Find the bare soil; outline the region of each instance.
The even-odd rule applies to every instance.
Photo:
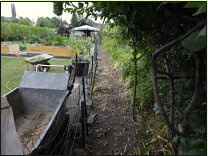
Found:
[[[17,129],[17,132],[19,136],[23,146],[24,150],[26,154],[30,154],[34,145],[39,138],[41,133],[43,133],[43,132],[50,120],[53,114],[53,112],[27,112],[22,115],[15,121]]]
[[[93,100],[93,113],[98,114],[98,118],[93,125],[89,127],[89,135],[86,139],[86,148],[87,154],[100,155],[121,155],[134,154],[135,145],[139,143],[135,138],[135,133],[136,125],[133,123],[132,118],[129,114],[128,104],[124,102],[123,97],[125,91],[125,87],[123,83],[119,81],[119,71],[114,66],[105,50],[103,46],[100,46],[98,54],[99,59],[98,62],[98,71],[99,71],[96,75],[95,81],[94,92],[92,100]]]

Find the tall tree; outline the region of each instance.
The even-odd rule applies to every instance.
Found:
[[[58,27],[57,33],[62,36],[63,36],[64,32],[64,25],[63,21],[61,21]]]
[[[16,18],[16,12],[15,5],[12,3],[11,5],[12,17],[15,18]]]
[[[50,27],[50,18],[46,17],[47,18],[41,17],[39,19],[38,17],[37,24],[36,26],[43,27]]]
[[[19,17],[21,18],[19,20],[18,18],[18,23],[24,25],[31,25],[31,20],[28,18]]]
[[[56,17],[52,17],[50,21],[52,22],[50,24],[51,28],[58,28],[59,24],[60,24],[61,20]]]

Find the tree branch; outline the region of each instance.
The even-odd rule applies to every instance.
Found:
[[[166,72],[161,71],[157,71],[157,74],[163,74],[168,76],[169,78],[170,76],[170,74]]]
[[[164,56],[164,61],[166,69],[167,74],[168,72],[169,77],[168,77],[170,89],[170,121],[174,128],[174,97],[175,93],[174,88],[174,84],[173,73],[171,72],[168,59],[165,57]],[[172,135],[172,139],[173,141],[174,134],[173,132]]]
[[[149,43],[144,40],[141,40],[141,43],[145,44],[151,48],[155,50],[159,49],[153,45]]]
[[[75,6],[72,2],[69,2],[69,5],[73,6],[75,8],[79,9],[79,8]]]
[[[188,36],[193,32],[204,26],[206,23],[206,21],[202,21],[202,22],[198,24],[186,33],[185,34],[170,42],[160,48],[161,49],[156,50],[153,54],[153,59],[157,57],[158,55],[166,50],[171,47],[178,43],[184,39]]]
[[[165,111],[164,111],[162,102],[159,95],[157,80],[157,67],[156,60],[158,55],[166,50],[172,46],[173,46],[179,42],[181,41],[188,36],[193,32],[200,28],[206,24],[206,21],[203,21],[194,27],[189,31],[183,35],[176,39],[170,42],[154,52],[152,55],[152,72],[153,88],[155,99],[158,105],[159,110],[162,116],[168,127],[173,133],[178,135],[181,136],[185,136],[185,133],[182,133],[173,127],[175,126],[171,124]],[[198,97],[198,93],[196,93],[196,89],[198,92],[199,87],[196,86],[195,91],[195,95],[191,102],[189,106],[186,110],[186,114],[187,114],[190,112],[195,105],[196,101],[195,97]],[[198,81],[201,77],[201,76],[198,71],[196,81],[196,85],[200,82]],[[198,63],[199,65],[199,62]]]
[[[176,129],[174,127],[170,122],[166,113],[163,108],[163,105],[159,95],[157,80],[156,74],[157,68],[156,60],[153,56],[152,59],[152,74],[153,86],[153,90],[156,102],[157,102],[159,110],[165,122],[170,130],[175,134],[176,134],[180,136],[184,136],[184,134],[183,134]]]

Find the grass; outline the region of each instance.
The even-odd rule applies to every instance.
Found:
[[[2,96],[9,92],[10,90],[8,88],[10,88],[11,90],[19,86],[23,74],[26,69],[27,71],[27,65],[24,61],[19,58],[13,57],[7,58],[9,57],[1,57],[1,96]],[[70,64],[70,60],[68,59],[64,59],[58,60],[52,59],[48,62],[52,65],[65,65]],[[58,73],[63,73],[65,72],[63,68],[53,67],[49,70],[49,72]],[[32,65],[29,65],[29,70],[32,71]],[[6,84],[8,83],[8,87],[7,89]],[[10,81],[9,84],[8,81],[9,81]]]

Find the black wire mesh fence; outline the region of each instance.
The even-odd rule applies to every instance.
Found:
[[[92,97],[95,78],[96,70],[98,63],[97,59],[98,45],[99,42],[97,38],[95,38],[95,42],[93,50],[93,53],[90,65],[88,70],[84,69],[84,72],[86,76],[82,77],[76,77],[75,84],[74,82],[74,87],[67,99],[64,101],[66,105],[66,111],[63,115],[63,112],[57,112],[55,119],[51,125],[50,131],[43,131],[43,133],[32,135],[38,137],[41,142],[41,135],[44,133],[48,133],[48,138],[40,145],[42,146],[35,147],[33,142],[33,151],[31,151],[25,146],[23,152],[26,148],[28,151],[24,154],[29,154],[34,155],[32,154],[51,155],[72,155],[76,154],[76,149],[84,147],[85,143],[84,141],[87,133],[88,136],[87,117],[87,109],[86,104]],[[64,114],[64,119],[62,123],[58,123],[60,117],[62,118]]]
[[[98,64],[98,58],[97,60],[98,55],[98,51],[99,41],[97,37],[95,37],[95,38],[94,42],[95,40],[94,46],[92,50],[93,50],[93,54],[91,60],[88,72],[86,79],[86,96],[87,100],[91,100],[93,94],[93,90],[95,78],[96,71]]]

